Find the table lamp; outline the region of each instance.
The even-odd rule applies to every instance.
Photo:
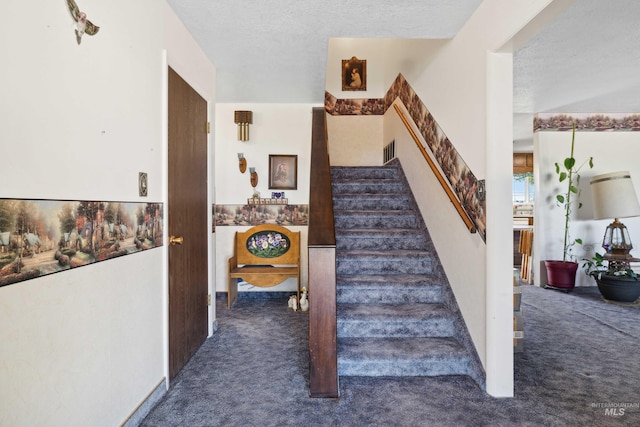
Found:
[[[594,219],[601,219],[614,218],[614,220],[606,229],[603,240],[602,245],[606,252],[603,258],[613,261],[625,262],[633,259],[630,252],[633,247],[626,226],[620,222],[618,218],[640,216],[640,207],[629,171],[621,171],[594,176],[590,181],[593,200]]]

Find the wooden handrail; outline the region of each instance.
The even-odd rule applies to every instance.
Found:
[[[311,397],[333,398],[338,396],[336,282],[336,246],[329,157],[328,153],[326,129],[326,114],[324,108],[313,108],[309,211],[308,244],[309,325],[309,348],[310,368],[309,385]]]
[[[311,162],[310,171],[309,229],[308,246],[317,246],[336,245],[335,237],[330,170],[330,166],[327,142],[325,110],[321,107],[313,108]]]
[[[458,213],[468,229],[470,233],[475,233],[477,228],[462,205],[446,180],[442,175],[435,163],[422,144],[402,112],[398,106],[394,102],[393,106],[409,133],[420,150],[432,171]]]

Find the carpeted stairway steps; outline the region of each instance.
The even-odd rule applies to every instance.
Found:
[[[469,375],[482,385],[482,379],[474,365],[475,357],[459,337],[461,331],[467,331],[460,323],[459,313],[451,311],[443,292],[448,285],[440,271],[437,257],[398,162],[392,166],[374,167],[332,167],[332,182],[337,251],[336,257],[338,314],[338,370],[340,376],[418,376]]]

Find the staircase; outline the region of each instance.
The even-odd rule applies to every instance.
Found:
[[[338,371],[339,376],[419,376],[468,375],[484,388],[484,374],[430,239],[398,161],[394,160],[390,166],[374,167],[331,167],[336,240]]]

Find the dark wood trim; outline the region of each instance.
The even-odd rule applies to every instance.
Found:
[[[326,131],[326,114],[323,107],[313,108],[311,167],[308,238],[309,280],[309,345],[310,367],[310,397],[330,398],[338,397],[337,336],[336,305],[336,288],[335,237],[330,170]]]
[[[208,151],[206,127],[208,104],[196,91],[173,70],[168,68],[168,144],[167,148],[168,166],[168,226],[166,236],[177,236],[183,238],[183,244],[167,245],[168,263],[169,380],[173,379],[206,339],[208,331],[208,308],[207,304],[208,288],[208,246],[205,231],[210,210],[207,206],[207,163]]]
[[[326,120],[324,108],[313,108],[312,141],[310,175],[309,226],[308,246],[318,245],[320,246],[335,245],[335,237],[330,170],[326,131]]]
[[[336,299],[335,285],[336,281],[335,268],[335,247],[310,247],[309,252],[309,287],[314,291],[310,299],[309,320],[309,348],[310,370],[310,397],[316,397],[329,398],[338,397],[337,346]]]

